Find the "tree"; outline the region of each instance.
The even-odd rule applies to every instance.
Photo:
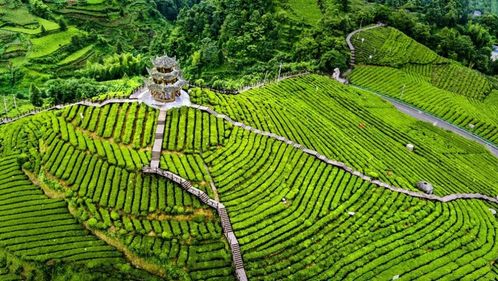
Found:
[[[29,0],[29,5],[28,7],[31,12],[36,15],[43,18],[47,19],[51,17],[51,11],[49,7],[43,1],[39,0]]]
[[[32,84],[30,86],[30,100],[33,105],[37,107],[39,107],[43,105],[43,101],[41,97],[41,93],[40,89],[36,86]]]
[[[339,0],[340,8],[341,6],[341,11],[346,12],[348,12],[350,7],[349,0]]]
[[[23,74],[20,69],[20,68],[16,66],[11,62],[8,63],[9,74],[10,86],[13,86],[22,78]]]
[[[58,22],[61,31],[66,31],[67,29],[67,25],[65,21],[61,18]]]

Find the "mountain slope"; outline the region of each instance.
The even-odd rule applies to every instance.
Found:
[[[358,33],[353,39],[357,54],[359,66],[352,72],[350,79],[353,84],[390,96],[413,105],[470,131],[498,145],[498,113],[495,105],[492,101],[497,91],[493,81],[476,71],[465,67],[453,61],[439,57],[429,49],[419,44],[400,32],[392,28],[376,28]]]

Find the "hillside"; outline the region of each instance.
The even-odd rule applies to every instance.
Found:
[[[152,281],[355,280],[498,280],[498,151],[489,144],[498,144],[498,63],[489,60],[490,47],[498,40],[498,14],[492,0],[208,0],[0,0],[0,280],[57,281]],[[482,16],[473,15],[473,8],[483,12]]]
[[[224,237],[218,214],[174,182],[159,176],[143,173],[142,168],[149,165],[154,137],[162,136],[161,168],[181,176],[212,198],[217,198],[226,206],[240,249],[249,280],[302,279],[327,280],[333,277],[350,280],[390,279],[397,275],[402,279],[445,277],[449,273],[466,279],[495,278],[497,273],[493,263],[498,257],[495,231],[498,222],[489,209],[498,205],[480,200],[431,201],[382,188],[350,171],[311,155],[306,149],[312,149],[373,178],[419,193],[413,184],[422,179],[433,182],[436,195],[477,192],[494,196],[498,191],[496,180],[498,161],[479,145],[401,114],[390,105],[370,93],[341,85],[325,76],[307,75],[235,95],[224,95],[198,89],[190,90],[193,102],[207,105],[219,113],[193,107],[167,110],[163,134],[153,135],[158,125],[158,110],[136,103],[116,103],[103,106],[73,105],[60,110],[42,113],[0,127],[0,164],[23,183],[13,185],[16,191],[33,197],[30,204],[22,203],[27,213],[36,201],[49,200],[41,206],[49,219],[55,219],[53,212],[61,213],[61,229],[75,229],[71,244],[57,243],[57,249],[78,251],[76,239],[88,228],[84,243],[97,243],[95,253],[108,251],[107,257],[119,264],[124,258],[154,275],[175,280],[234,280],[231,253]],[[20,248],[0,243],[0,248],[22,262],[54,260],[64,262],[63,269],[78,264],[89,266],[90,261],[75,262],[77,255],[65,258],[49,245],[37,243],[43,256],[30,256]],[[23,232],[46,223],[39,215],[35,221],[15,227]],[[3,229],[14,229],[3,219],[0,223],[0,236]],[[408,142],[416,146],[412,153],[405,148]],[[6,190],[6,183],[0,179],[1,190]],[[18,189],[26,184],[31,191]],[[106,263],[96,261],[98,268]]]
[[[490,0],[473,0],[469,1],[469,8],[473,10],[478,10],[485,13],[489,13],[493,14],[498,15],[498,4],[496,1]]]
[[[158,45],[172,25],[165,19],[159,16],[159,11],[153,10],[155,6],[146,1],[135,1],[131,3],[119,3],[115,1],[77,1],[65,3],[48,2],[36,6],[18,1],[0,1],[0,94],[6,98],[7,106],[0,114],[4,116],[14,116],[34,108],[31,98],[33,85],[42,89],[40,106],[60,102],[49,89],[52,80],[64,81],[69,80],[86,85],[78,90],[83,92],[85,98],[108,92],[128,92],[136,85],[136,81],[128,82],[144,72],[149,50],[155,53],[161,49]],[[154,34],[153,38],[144,44],[143,37]],[[69,96],[72,94],[68,91],[64,95]],[[144,16],[148,11],[151,16]]]
[[[498,118],[496,104],[488,101],[494,100],[498,92],[496,86],[492,80],[478,72],[467,68],[453,61],[438,56],[433,52],[402,33],[392,28],[377,28],[358,33],[352,40],[357,50],[357,61],[358,65],[350,76],[352,83],[361,87],[381,93],[415,106],[474,133],[491,142],[498,144]]]

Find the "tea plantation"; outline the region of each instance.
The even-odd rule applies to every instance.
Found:
[[[498,145],[498,112],[496,103],[492,102],[498,94],[498,90],[495,80],[450,60],[438,56],[433,52],[397,30],[392,28],[377,28],[357,33],[352,40],[356,48],[357,66],[350,77],[352,83],[366,89],[372,90],[405,102],[472,132],[493,143]]]
[[[495,197],[498,192],[498,160],[480,145],[404,115],[371,93],[342,85],[325,76],[307,75],[234,95],[224,95],[196,88],[189,91],[193,103],[207,106],[218,113],[212,113],[191,107],[168,109],[164,126],[160,167],[182,177],[226,207],[244,262],[248,280],[342,280],[431,279],[492,280],[497,278],[498,245],[496,241],[498,222],[491,209],[498,209],[498,204],[480,200],[457,200],[445,203],[417,198],[380,187],[352,173],[307,154],[281,137],[323,154],[371,177],[416,192],[415,183],[425,179],[434,185],[435,194],[478,193]],[[141,172],[150,162],[158,124],[158,110],[135,101],[98,106],[74,105],[42,113],[0,126],[0,202],[0,256],[1,276],[14,280],[29,273],[36,280],[46,280],[67,274],[103,276],[109,280],[143,280],[157,278],[169,280],[235,280],[232,254],[217,212],[175,183],[163,177]],[[262,131],[273,133],[280,137],[267,137]],[[405,148],[408,143],[415,145],[413,152]],[[236,122],[253,127],[250,131]]]

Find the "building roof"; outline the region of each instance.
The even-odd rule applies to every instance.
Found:
[[[492,52],[491,53],[491,60],[494,61],[498,60],[498,46],[494,45],[493,48]]]
[[[152,62],[155,67],[170,68],[171,68],[177,65],[176,58],[172,57],[169,57],[166,55],[158,57],[157,57],[152,60]]]
[[[158,70],[154,68],[152,69],[148,69],[149,75],[155,79],[158,80],[162,80],[166,82],[169,82],[174,80],[175,79],[181,79],[180,75],[180,71],[179,71],[176,69],[168,73],[163,73],[158,71]]]

